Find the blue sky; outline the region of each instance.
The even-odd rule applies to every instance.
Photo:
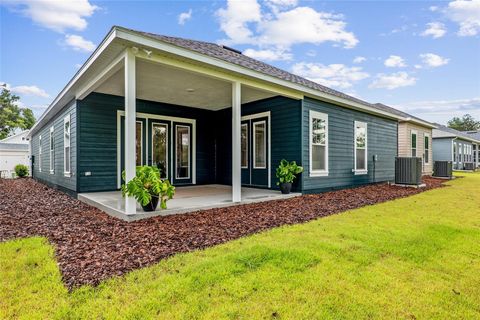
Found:
[[[446,2],[424,1],[305,1],[288,0],[194,1],[97,1],[2,0],[0,7],[0,82],[7,83],[11,90],[20,96],[23,104],[33,108],[37,118],[66,84],[114,24],[145,31],[227,44],[241,50],[248,55],[370,102],[382,102],[428,120],[444,123],[452,117],[469,113],[480,120],[480,1],[458,1]]]

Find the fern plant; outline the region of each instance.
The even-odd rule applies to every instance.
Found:
[[[171,185],[168,180],[162,180],[160,177],[160,170],[155,166],[136,166],[136,176],[125,184],[122,184],[122,196],[132,196],[143,206],[145,206],[151,202],[153,197],[158,197],[160,201],[160,205],[162,209],[166,209],[168,200],[172,199],[175,193],[175,187]],[[125,170],[122,173],[123,180],[125,180]]]

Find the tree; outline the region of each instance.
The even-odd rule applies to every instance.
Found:
[[[20,98],[16,95],[12,94],[8,88],[7,90],[6,84],[1,85],[0,100],[0,140],[5,138],[12,134],[16,129],[20,129],[24,130],[29,129],[33,126],[36,120],[31,109],[27,108],[22,108],[18,106],[18,102]]]
[[[461,131],[470,131],[479,130],[480,128],[480,121],[476,121],[470,114],[465,114],[462,118],[456,117],[455,117],[449,121],[448,122],[448,127]]]

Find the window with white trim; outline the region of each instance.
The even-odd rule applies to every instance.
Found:
[[[259,121],[257,122],[253,122],[253,140],[254,138],[253,145],[253,169],[265,169],[266,167],[267,150],[266,141],[266,121]]]
[[[71,130],[70,125],[71,121],[70,120],[70,114],[68,114],[64,119],[64,175],[66,176],[70,176],[71,170],[71,151],[70,146],[71,148],[70,135]]]
[[[424,160],[425,164],[428,164],[430,160],[429,158],[430,142],[430,138],[428,134],[426,132],[424,135]]]
[[[41,172],[42,170],[42,137],[43,136],[39,135],[39,147],[38,164],[38,171]]]
[[[453,160],[456,162],[458,160],[457,155],[457,145],[455,141],[453,144]]]
[[[354,146],[355,150],[354,159],[355,165],[354,169],[355,173],[367,173],[368,160],[367,151],[367,123],[363,122],[355,121],[354,138]]]
[[[466,153],[467,155],[467,145],[464,144],[463,147],[463,162],[466,162],[467,160]]]
[[[50,129],[49,142],[49,161],[50,173],[52,174],[54,173],[55,161],[54,139],[54,127],[53,125]]]
[[[248,168],[248,125],[249,124],[245,123],[241,125],[241,167],[244,168]]]
[[[411,157],[417,157],[417,131],[412,130],[411,133]]]
[[[310,157],[310,176],[320,175],[328,175],[328,115],[323,113],[317,112],[311,110],[309,120],[309,147]]]
[[[458,162],[461,163],[462,161],[462,144],[460,143],[458,143]]]

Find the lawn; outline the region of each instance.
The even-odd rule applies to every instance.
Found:
[[[436,189],[406,198],[354,210],[299,225],[281,227],[201,251],[180,254],[149,267],[103,282],[97,287],[84,286],[69,293],[61,281],[61,275],[55,261],[54,250],[44,238],[27,238],[0,243],[0,318],[52,319],[107,318],[146,319],[150,318],[173,319],[207,318],[260,319],[356,319],[360,318],[445,319],[480,319],[480,174],[462,174],[463,178],[448,182],[448,187]]]

